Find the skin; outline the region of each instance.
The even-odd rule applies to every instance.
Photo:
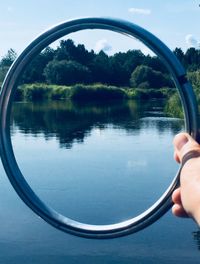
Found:
[[[172,195],[172,200],[174,204],[172,208],[172,212],[175,216],[182,217],[192,217],[200,227],[200,146],[191,136],[186,133],[181,133],[176,135],[174,139],[174,157],[177,162],[180,163],[183,161],[183,157],[187,155],[188,153],[192,153],[189,158],[184,159],[184,164],[181,171],[180,180],[180,187],[175,190]]]

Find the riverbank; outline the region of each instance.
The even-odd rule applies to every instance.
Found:
[[[162,98],[166,98],[170,96],[174,92],[173,88],[159,88],[154,89],[144,88],[134,88],[124,87],[110,86],[102,84],[96,84],[90,85],[78,84],[71,86],[64,86],[48,84],[40,83],[36,83],[32,84],[24,84],[18,87],[16,94],[15,100],[19,101],[23,101],[52,100],[69,99],[77,101],[89,101],[94,100],[92,101],[102,100],[102,101],[118,99],[118,100],[129,99],[135,99]]]
[[[177,94],[179,93],[175,93],[171,95],[166,102],[165,109],[165,113],[173,117],[184,118],[183,110],[181,100],[179,95]],[[199,86],[193,85],[193,89],[196,97],[198,107],[200,113],[200,88]]]

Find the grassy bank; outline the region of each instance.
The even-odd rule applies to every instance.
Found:
[[[167,101],[165,107],[165,113],[169,115],[170,116],[180,118],[184,118],[181,102],[180,98],[178,94],[179,93],[176,93],[172,95]]]
[[[184,118],[184,116],[181,101],[179,96],[178,93],[173,93],[168,99],[165,106],[165,112],[169,115],[173,117],[182,118]],[[196,97],[198,107],[200,113],[200,87],[198,86],[193,85],[193,89]]]
[[[22,85],[17,89],[16,96],[16,100],[24,100],[31,101],[44,100],[48,100],[71,99],[77,101],[93,101],[98,100],[103,101],[116,99],[120,100],[125,99],[138,99],[161,98],[165,98],[169,96],[173,91],[173,89],[166,88],[158,89],[147,89],[131,88],[125,87],[127,88],[121,88],[114,86],[110,86],[101,84],[97,84],[89,85],[78,84],[71,86],[64,86],[52,85],[37,83],[39,84],[26,84]]]

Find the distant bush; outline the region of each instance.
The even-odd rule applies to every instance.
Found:
[[[126,91],[128,98],[137,99],[147,99],[156,98],[160,99],[163,98],[167,98],[174,93],[174,89],[166,87],[167,88],[154,88],[156,89],[150,88],[131,88],[126,90]]]
[[[50,88],[47,86],[39,84],[29,84],[31,85],[26,85],[24,91],[24,98],[27,100],[35,101],[39,100],[48,99],[49,97]]]
[[[21,86],[17,89],[16,96],[16,100],[39,101],[38,100],[54,99],[52,100],[59,99],[66,99],[70,97],[71,89],[71,87],[65,86],[52,85],[44,84],[40,84],[34,83],[36,84],[25,84]]]
[[[71,97],[71,89],[73,89],[69,86],[62,86],[54,85],[50,85],[51,89],[51,91],[50,98],[54,100],[67,99]]]
[[[108,86],[101,84],[91,85],[87,85],[77,84],[72,88],[71,99],[74,100],[80,101],[99,100],[103,101],[117,99],[123,99],[128,96],[127,95],[125,91],[125,90],[122,89],[114,86]]]
[[[110,86],[102,84],[96,84],[90,85],[78,84],[71,86],[52,85],[48,84],[34,83],[36,84],[24,84],[18,87],[17,92],[16,90],[15,100],[19,101],[20,100],[34,101],[43,100],[50,100],[71,99],[75,101],[101,101],[103,102],[111,100],[134,99],[140,99],[163,98],[167,98],[174,94],[175,89],[170,88],[156,88],[154,89],[150,88],[146,89],[142,88],[129,88],[127,87],[121,88],[114,86]]]

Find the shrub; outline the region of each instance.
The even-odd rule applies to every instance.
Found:
[[[79,85],[75,85],[72,89],[71,99],[73,100],[82,101],[87,101],[91,100],[95,101],[99,100],[103,101],[117,99],[122,99],[126,97],[126,94],[124,90],[114,86],[105,86],[100,84],[98,85],[85,85],[77,84]]]
[[[17,91],[16,96],[17,100],[22,100],[35,101],[47,99],[54,99],[52,100],[65,99],[70,98],[71,92],[71,87],[67,86],[50,85],[46,84],[25,84],[21,86],[17,89]]]
[[[29,85],[26,85],[24,91],[24,96],[26,100],[36,101],[39,100],[48,99],[49,97],[50,88],[49,87],[42,84],[33,84]]]
[[[179,118],[183,118],[184,116],[183,117],[183,112],[180,98],[178,94],[176,93],[172,95],[168,100],[165,107],[165,111],[168,115]]]
[[[60,86],[59,86],[54,85],[49,87],[52,87],[51,95],[51,99],[55,100],[66,99],[71,97],[71,87],[67,86]]]

